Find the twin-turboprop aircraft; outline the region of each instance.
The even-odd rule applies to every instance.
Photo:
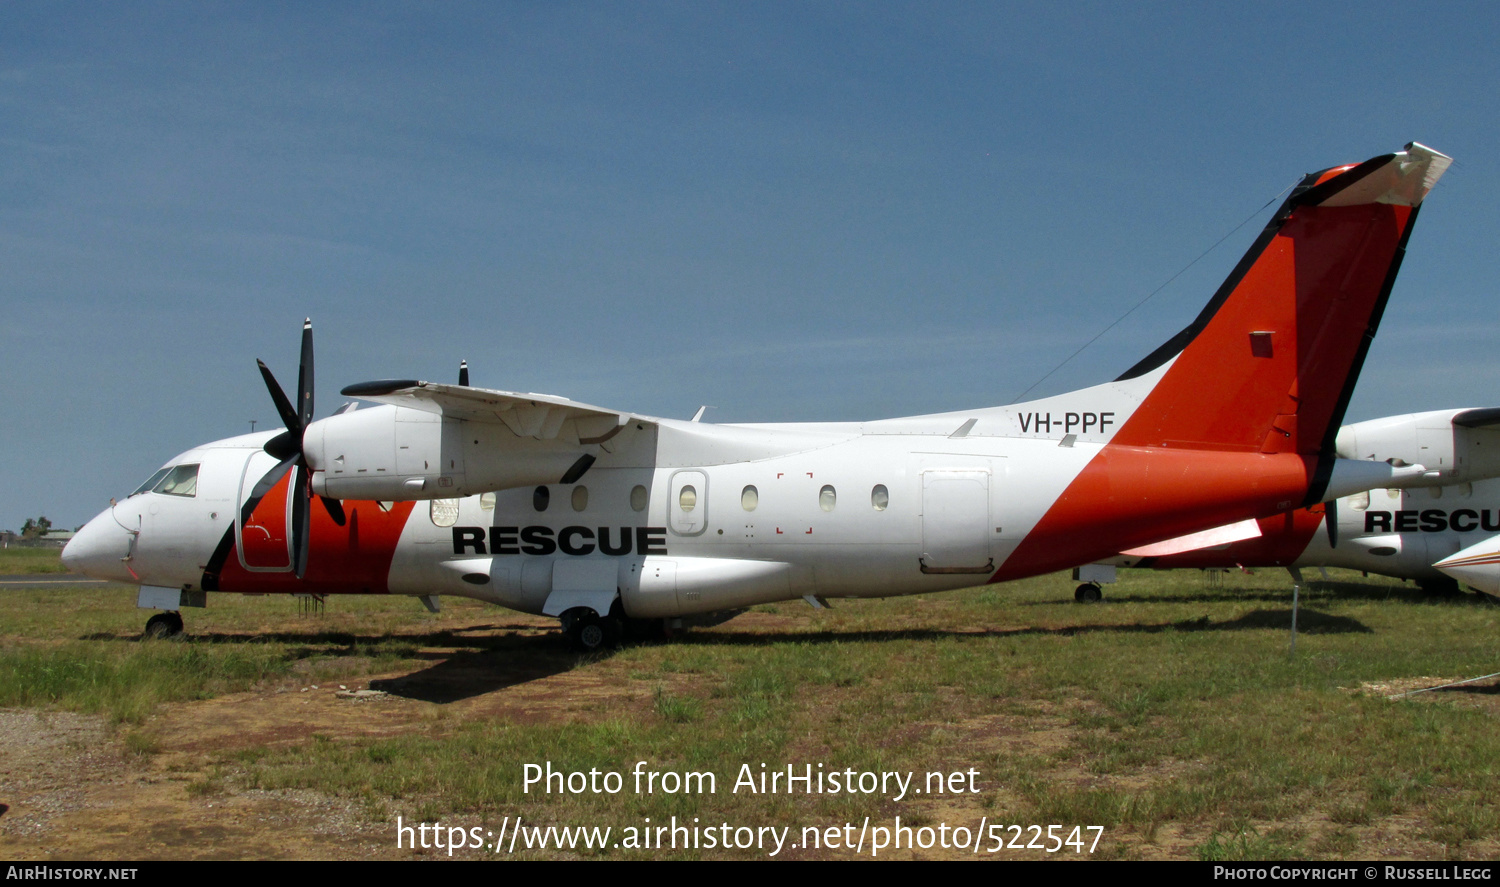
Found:
[[[1046,573],[1180,536],[1399,482],[1424,468],[1337,458],[1333,442],[1422,202],[1451,160],[1414,142],[1401,152],[1308,175],[1298,184],[1194,322],[1111,383],[1029,403],[870,422],[727,425],[653,418],[547,396],[416,381],[383,381],[348,386],[343,394],[383,404],[313,420],[311,326],[305,327],[296,404],[261,366],[287,430],[221,440],[187,451],[82,529],[63,554],[73,570],[141,584],[140,605],[170,611],[153,617],[151,632],[181,631],[180,606],[201,605],[206,592],[379,593],[465,596],[560,618],[565,631],[585,649],[612,642],[624,619],[664,619],[801,597],[878,597],[953,589]]]

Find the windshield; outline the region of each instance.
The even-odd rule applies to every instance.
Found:
[[[171,468],[165,476],[153,487],[152,491],[160,494],[186,497],[194,497],[196,493],[196,484],[198,475],[199,463],[179,465]]]
[[[170,466],[158,470],[146,481],[132,492],[130,496],[135,496],[150,490],[163,478],[172,470]]]

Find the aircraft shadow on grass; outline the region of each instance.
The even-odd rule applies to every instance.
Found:
[[[1435,596],[1415,587],[1364,584],[1355,582],[1328,581],[1316,580],[1305,584],[1301,591],[1301,601],[1353,602],[1366,601],[1455,606],[1488,606],[1496,604],[1496,599],[1481,593],[1458,593],[1446,596]],[[1291,582],[1289,578],[1284,588],[1270,588],[1246,590],[1216,590],[1206,587],[1202,592],[1183,594],[1158,594],[1127,592],[1106,592],[1105,604],[1228,603],[1234,601],[1260,602],[1282,604],[1291,602]],[[1060,601],[1031,601],[1021,606],[1052,606]]]
[[[368,688],[399,697],[441,704],[461,701],[567,672],[579,666],[579,654],[569,649],[555,633],[535,634],[533,624],[485,624],[418,635],[362,635],[347,633],[259,633],[209,632],[161,643],[226,643],[275,642],[298,646],[293,657],[378,655],[384,645],[432,648],[403,653],[403,658],[431,663],[419,670],[394,678],[370,680]],[[685,632],[669,642],[675,645],[716,646],[769,646],[780,643],[811,644],[939,640],[953,638],[1009,638],[1033,636],[1071,637],[1095,633],[1146,634],[1290,629],[1290,607],[1277,609],[1258,609],[1229,620],[1212,620],[1208,616],[1171,622],[978,629],[910,629],[804,632],[748,631]],[[1298,631],[1307,634],[1374,633],[1358,620],[1303,607],[1298,612]],[[83,639],[137,642],[134,638],[97,632]],[[586,654],[591,662],[609,657],[610,651]],[[727,622],[727,618],[700,621],[699,625]]]
[[[906,629],[827,632],[816,634],[780,634],[772,632],[718,632],[711,635],[688,635],[683,641],[708,645],[753,645],[782,640],[813,644],[822,643],[897,640],[935,640],[949,638],[1050,636],[1069,637],[1094,633],[1149,634],[1172,632],[1227,631],[1262,629],[1289,629],[1291,621],[1290,607],[1277,610],[1257,610],[1232,620],[1216,621],[1206,617],[1162,623],[1149,623],[977,629]],[[1357,619],[1323,613],[1303,607],[1298,611],[1298,632],[1331,634],[1348,633],[1375,633]]]
[[[450,703],[574,669],[579,656],[560,645],[554,635],[514,638],[511,644],[490,644],[484,652],[461,652],[422,670],[390,680],[372,681],[369,687],[397,696],[436,703]],[[925,629],[862,631],[827,631],[814,634],[783,632],[738,632],[688,633],[671,641],[674,645],[723,646],[770,646],[777,643],[819,644],[905,640],[935,640],[966,637],[1074,636],[1092,633],[1147,633],[1256,630],[1287,630],[1292,616],[1289,610],[1257,610],[1228,621],[1215,621],[1205,618],[1153,624],[1068,626],[1055,628],[1028,627],[1011,629],[961,630]],[[1374,633],[1371,629],[1355,619],[1302,609],[1298,617],[1299,632],[1314,634]],[[609,657],[610,652],[589,654],[591,661]]]

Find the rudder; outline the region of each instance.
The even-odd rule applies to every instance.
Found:
[[[1292,192],[1195,322],[1120,377],[1133,379],[1168,363],[1172,364],[1113,440],[1112,444],[1328,456],[1371,340],[1377,329],[1421,202],[1452,160],[1414,142],[1401,152],[1308,175]]]

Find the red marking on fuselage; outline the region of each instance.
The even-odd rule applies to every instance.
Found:
[[[388,577],[398,540],[415,502],[397,502],[386,512],[374,501],[343,501],[346,525],[338,526],[315,496],[310,505],[310,544],[305,575],[300,581],[293,572],[253,572],[242,568],[238,551],[231,551],[219,573],[217,590],[247,593],[371,594],[389,592]],[[275,495],[284,504],[291,473],[262,500],[261,506]],[[282,563],[288,563],[284,553]]]
[[[1292,454],[1269,455],[1157,448],[1124,448],[1107,446],[1095,457],[990,580],[1003,581],[1067,568],[1114,556],[1122,551],[1235,522],[1259,511],[1274,511],[1273,502],[1296,503],[1305,493],[1317,460]]]
[[[287,516],[287,494],[290,487],[288,482],[283,481],[268,491],[258,503],[249,518],[245,522],[238,537],[245,563],[252,567],[270,569],[287,569],[291,564],[288,538],[289,530]]]

